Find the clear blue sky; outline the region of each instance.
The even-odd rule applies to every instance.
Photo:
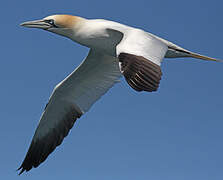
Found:
[[[110,1],[100,0],[73,0],[63,1],[59,0],[49,1],[42,0],[34,1],[2,1],[0,15],[1,28],[0,97],[1,121],[0,132],[1,142],[0,165],[1,177],[5,180],[20,179],[37,180],[49,178],[56,180],[67,179],[92,180],[223,180],[223,117],[223,63],[207,62],[191,59],[165,59],[162,65],[163,75],[159,91],[155,93],[138,93],[132,90],[123,79],[116,85],[77,122],[61,146],[54,151],[40,167],[18,177],[16,170],[24,158],[43,109],[54,86],[68,75],[82,60],[86,56],[88,49],[62,37],[40,30],[23,28],[19,26],[20,22],[41,18],[52,14],[59,13],[78,15],[88,18],[103,18],[142,28],[150,32],[172,41],[190,50],[210,56],[223,59],[222,32],[223,2],[218,0],[189,0],[185,1],[173,0],[169,1],[159,0],[148,0],[126,1],[114,0]]]

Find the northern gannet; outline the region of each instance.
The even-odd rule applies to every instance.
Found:
[[[19,168],[20,174],[40,165],[56,147],[60,145],[77,119],[90,109],[91,106],[117,82],[122,75],[130,86],[137,91],[145,91],[152,92],[158,89],[162,73],[160,66],[164,57],[168,58],[191,57],[205,60],[218,61],[216,59],[194,53],[178,46],[170,42],[145,31],[140,29],[121,24],[116,22],[100,19],[87,19],[80,17],[69,15],[52,15],[40,20],[25,22],[20,25],[31,28],[38,28],[64,36],[80,44],[90,48],[88,56],[85,59],[73,72],[55,87],[47,105],[44,110],[41,116],[40,121],[34,135],[30,146],[23,162]]]

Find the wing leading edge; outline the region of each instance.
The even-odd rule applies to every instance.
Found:
[[[89,110],[92,105],[96,101],[104,94],[117,82],[121,75],[118,65],[118,59],[113,57],[108,56],[91,49],[87,57],[78,68],[60,83],[56,87],[53,92],[49,100],[49,102],[42,115],[40,121],[36,130],[30,146],[24,160],[22,164],[18,170],[21,170],[19,174],[23,173],[24,171],[28,171],[34,167],[38,167],[48,156],[49,154],[53,152],[55,148],[61,144],[63,140],[68,134],[73,125],[77,119],[81,117],[82,114]]]

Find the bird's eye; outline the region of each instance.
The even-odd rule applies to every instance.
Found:
[[[57,26],[55,24],[53,19],[49,19],[44,21],[52,26],[52,27],[57,28]]]
[[[52,19],[48,20],[45,20],[45,22],[51,25],[54,25],[54,20]]]
[[[50,19],[48,22],[49,24],[54,25],[54,20]]]

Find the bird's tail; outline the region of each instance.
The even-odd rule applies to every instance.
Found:
[[[190,57],[191,57],[204,60],[211,61],[223,62],[222,60],[217,59],[210,57],[202,55],[195,53],[191,52],[189,53]]]
[[[171,58],[186,57],[190,57],[194,58],[199,59],[210,61],[212,61],[223,62],[223,60],[216,59],[211,57],[206,56],[196,53],[189,51],[176,45],[170,44],[172,45],[168,47],[168,50],[165,56],[167,58]]]
[[[192,52],[181,47],[171,42],[154,35],[153,36],[160,40],[168,46],[168,49],[166,53],[165,58],[171,58],[186,57],[190,57],[194,58],[199,59],[210,61],[223,62],[223,60],[216,59],[211,57],[206,56],[196,53]]]

